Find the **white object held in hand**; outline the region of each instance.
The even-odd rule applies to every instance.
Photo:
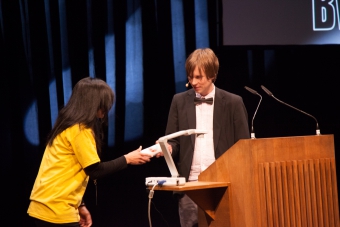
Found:
[[[149,147],[142,150],[141,149],[141,153],[151,155],[152,157],[156,155],[157,153],[162,152],[161,148],[159,144],[155,144],[155,145]]]

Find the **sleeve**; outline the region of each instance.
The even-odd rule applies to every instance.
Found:
[[[125,157],[123,156],[120,157],[110,161],[92,164],[93,165],[88,166],[84,169],[86,174],[90,176],[90,178],[95,179],[101,178],[108,175],[112,174],[126,168],[127,167],[127,163]]]
[[[245,106],[241,97],[238,98],[235,106],[234,121],[234,125],[235,133],[234,137],[235,139],[234,143],[235,143],[240,139],[246,139],[250,138],[249,128],[248,123],[248,115]]]
[[[175,96],[174,95],[170,108],[168,118],[166,130],[165,134],[167,135],[177,132],[179,129],[178,112],[177,108],[177,104]],[[167,142],[172,146],[172,155],[175,157],[179,150],[179,137],[171,139]]]
[[[75,136],[71,142],[72,147],[77,158],[82,168],[85,168],[90,165],[101,161],[97,153],[97,150],[95,140],[91,129],[83,128],[81,128]]]

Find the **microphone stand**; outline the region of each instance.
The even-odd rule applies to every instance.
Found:
[[[268,95],[272,97],[279,102],[296,110],[304,114],[313,118],[316,122],[316,135],[320,135],[321,134],[320,131],[319,125],[317,119],[313,116],[312,115],[305,112],[284,102],[278,99],[266,88],[262,85],[261,86],[261,87]]]
[[[256,91],[246,86],[244,88],[253,94],[260,96],[260,100],[255,111],[254,115],[252,119],[251,132],[251,139],[255,139],[256,137],[255,138],[255,133],[254,129],[253,124],[254,119],[259,107],[262,100],[262,96]]]

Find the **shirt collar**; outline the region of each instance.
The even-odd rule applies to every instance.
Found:
[[[195,93],[197,98],[203,98],[201,97],[208,98],[212,98],[210,97],[214,98],[215,94],[215,87],[213,83],[212,86],[213,84],[213,89],[210,93],[205,96],[200,95],[199,93]]]

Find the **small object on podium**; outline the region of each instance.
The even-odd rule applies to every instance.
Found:
[[[148,154],[152,156],[152,157],[156,155],[157,153],[162,152],[161,148],[159,144],[155,144],[155,145],[149,147],[142,150],[141,149],[141,153],[146,154]],[[153,150],[155,151],[152,151]]]
[[[183,185],[187,182],[186,181],[185,177],[180,177],[176,167],[173,160],[172,156],[168,149],[167,143],[168,139],[177,138],[175,137],[184,136],[188,136],[194,134],[198,137],[200,137],[207,133],[207,131],[206,130],[194,129],[187,129],[189,130],[184,130],[180,131],[161,137],[158,139],[159,143],[155,145],[159,145],[161,150],[162,151],[168,167],[171,174],[171,177],[147,177],[145,181],[146,186],[151,186],[156,185],[161,181],[166,181],[161,185],[168,186],[176,186]],[[157,152],[158,150],[160,148],[157,148]]]
[[[186,181],[184,177],[147,177],[145,180],[146,187],[147,186],[152,186],[158,184],[158,182],[166,181],[161,185],[168,186],[178,186],[185,185]]]

